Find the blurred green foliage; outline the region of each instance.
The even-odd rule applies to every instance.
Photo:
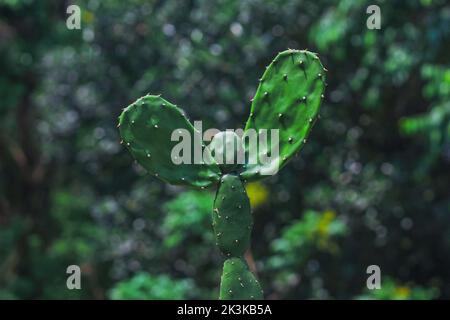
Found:
[[[211,212],[213,205],[213,196],[207,192],[193,191],[187,191],[172,200],[167,202],[164,207],[167,213],[162,224],[161,229],[165,236],[164,241],[164,245],[169,249],[180,245],[190,240],[196,242],[200,241],[206,244],[214,245],[213,236],[212,232],[204,232],[211,227]]]
[[[371,300],[371,299],[394,300],[427,300],[436,298],[436,290],[432,288],[424,288],[415,286],[411,287],[406,285],[402,285],[396,284],[394,280],[387,278],[389,279],[384,280],[382,288],[378,290],[367,290],[367,294],[363,294],[357,297],[357,299]]]
[[[311,255],[311,250],[318,250],[328,252],[335,253],[339,250],[336,237],[345,234],[346,230],[346,225],[341,221],[335,218],[335,213],[331,211],[327,211],[323,213],[319,213],[312,211],[306,211],[301,220],[297,221],[293,221],[291,225],[282,230],[280,238],[273,241],[272,246],[274,254],[269,261],[268,266],[285,270],[290,267],[295,270],[305,262]]]
[[[198,192],[167,185],[145,174],[120,145],[116,127],[121,108],[148,92],[160,94],[184,108],[191,120],[203,119],[204,127],[233,128],[245,122],[259,76],[277,52],[287,48],[308,49],[318,52],[328,71],[328,86],[321,116],[300,156],[275,176],[247,188],[254,210],[255,225],[251,253],[268,299],[331,298],[421,299],[450,298],[450,197],[450,121],[450,7],[445,0],[379,1],[282,0],[106,1],[95,0],[73,1],[81,7],[81,30],[68,30],[65,23],[68,1],[9,0],[0,2],[0,298],[69,299],[87,298],[106,299],[217,298],[222,259],[214,246],[210,216],[214,190]],[[378,264],[382,272],[382,290],[366,291],[367,265]],[[73,263],[82,269],[82,290],[66,290],[66,268]],[[381,30],[366,29],[366,7],[377,3],[381,9]]]
[[[191,280],[172,279],[166,275],[154,276],[144,273],[138,273],[128,280],[119,283],[111,290],[110,295],[111,299],[121,300],[126,299],[188,299],[190,295],[190,292],[193,288]]]

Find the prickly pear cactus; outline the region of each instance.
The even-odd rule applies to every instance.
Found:
[[[220,289],[220,299],[227,300],[246,300],[263,299],[263,292],[258,282],[253,274],[249,270],[245,261],[241,258],[234,257],[226,260],[224,263]]]
[[[122,142],[134,157],[148,172],[161,179],[170,183],[204,188],[218,183],[212,216],[216,244],[225,257],[220,287],[220,299],[263,299],[263,292],[258,281],[249,269],[243,256],[250,246],[251,234],[253,222],[250,205],[244,185],[246,181],[264,178],[282,168],[292,156],[296,154],[306,142],[307,137],[318,116],[319,107],[324,96],[326,70],[322,65],[317,55],[308,51],[288,50],[278,54],[268,67],[260,79],[260,83],[252,102],[250,114],[245,127],[244,135],[250,131],[278,129],[278,141],[272,141],[278,149],[278,156],[266,158],[271,151],[266,147],[259,147],[253,151],[248,140],[230,132],[217,133],[208,147],[201,144],[202,155],[207,155],[208,161],[204,161],[199,164],[187,164],[174,159],[172,152],[178,143],[171,138],[174,132],[185,130],[195,138],[201,139],[192,124],[188,121],[179,108],[159,96],[149,95],[142,97],[123,110],[119,118],[119,125]],[[240,164],[235,161],[242,150],[245,161]],[[247,161],[256,150],[256,161]]]
[[[195,165],[189,164],[175,164],[172,160],[172,150],[177,145],[177,141],[172,141],[172,134],[180,130],[186,130],[193,136],[195,136],[194,128],[187,118],[184,116],[179,108],[159,96],[147,95],[125,108],[119,118],[119,128],[122,139],[121,143],[127,147],[131,154],[148,172],[161,179],[172,184],[190,185],[197,187],[205,187],[220,180],[220,171],[216,163]]]
[[[326,70],[322,65],[317,55],[308,51],[288,50],[278,54],[268,67],[260,79],[260,83],[252,102],[250,114],[245,127],[245,131],[252,129],[258,130],[263,129],[279,129],[279,158],[269,163],[248,164],[240,175],[247,179],[263,178],[266,170],[270,170],[274,167],[281,169],[287,162],[306,142],[309,133],[318,116],[319,108],[324,95]],[[258,150],[258,152],[265,152],[265,150]],[[248,145],[244,146],[248,149]]]

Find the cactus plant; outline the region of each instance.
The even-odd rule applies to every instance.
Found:
[[[184,129],[195,137],[190,151],[194,152],[195,143],[202,140],[199,134],[186,118],[178,107],[158,96],[146,95],[124,109],[119,118],[120,134],[123,142],[132,155],[148,172],[161,179],[170,183],[204,188],[218,183],[212,217],[214,231],[217,245],[226,258],[223,268],[220,287],[220,299],[263,299],[263,292],[257,280],[250,270],[243,256],[249,248],[253,222],[250,205],[244,185],[246,181],[264,178],[274,168],[281,168],[306,143],[306,139],[318,115],[319,108],[324,95],[326,70],[315,53],[303,50],[293,50],[289,49],[278,54],[265,71],[252,101],[250,114],[245,127],[244,134],[252,129],[258,132],[262,129],[279,129],[278,157],[269,157],[270,161],[259,161],[271,151],[264,147],[257,148],[257,162],[246,161],[242,164],[215,161],[212,151],[228,159],[234,159],[237,154],[229,154],[224,145],[231,143],[236,144],[233,153],[242,148],[247,156],[253,152],[248,140],[226,132],[216,134],[209,146],[201,145],[202,154],[207,155],[207,160],[198,164],[174,163],[172,151],[178,142],[171,140],[173,132]]]

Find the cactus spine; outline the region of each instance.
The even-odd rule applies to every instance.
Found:
[[[264,73],[252,102],[250,114],[244,130],[279,129],[279,157],[275,157],[268,163],[260,160],[271,151],[266,148],[257,148],[257,163],[247,161],[244,165],[228,164],[217,164],[209,149],[202,145],[202,151],[212,159],[199,165],[173,162],[172,151],[177,143],[172,140],[172,134],[178,130],[186,130],[195,137],[197,132],[178,107],[158,96],[148,95],[141,98],[126,108],[119,117],[119,125],[122,141],[132,155],[149,173],[169,183],[203,188],[218,183],[212,217],[216,243],[226,258],[221,279],[220,292],[220,299],[263,299],[263,292],[258,282],[247,266],[243,256],[250,246],[251,231],[253,223],[249,201],[243,183],[248,180],[263,179],[272,168],[282,168],[303,146],[310,131],[317,118],[325,87],[325,70],[317,55],[308,51],[288,50],[278,54]],[[237,149],[242,148],[249,159],[248,154],[251,150],[247,140],[233,136],[226,132],[221,132],[214,137],[210,147],[226,158],[234,159],[235,155],[225,154],[227,149],[222,146],[231,142],[238,144]]]

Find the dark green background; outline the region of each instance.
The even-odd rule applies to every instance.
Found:
[[[203,120],[205,127],[242,128],[249,112],[250,102],[264,68],[278,52],[290,48],[315,50],[328,70],[326,96],[320,118],[300,156],[287,165],[279,174],[249,188],[256,221],[252,242],[252,252],[267,299],[341,298],[413,299],[450,298],[450,172],[450,9],[445,0],[377,1],[274,0],[224,1],[215,0],[181,1],[73,1],[82,8],[81,30],[66,29],[68,1],[2,0],[0,4],[0,298],[148,298],[217,298],[222,259],[214,243],[210,219],[213,190],[201,192],[167,185],[147,175],[118,143],[117,118],[122,108],[146,93],[161,94],[185,109],[191,120]],[[82,290],[67,290],[65,268],[74,263],[82,268]],[[382,290],[366,290],[366,266],[379,264],[382,274]],[[381,30],[368,30],[366,8],[372,3],[381,6]]]

